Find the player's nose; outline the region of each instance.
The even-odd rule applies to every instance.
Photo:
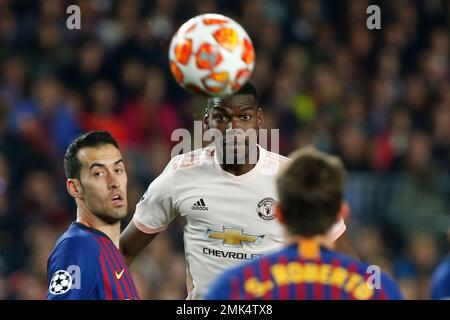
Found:
[[[227,128],[228,129],[230,130],[235,129],[243,129],[241,124],[240,120],[236,118],[232,118],[228,123]]]
[[[118,188],[120,185],[120,181],[114,174],[110,174],[109,176],[109,180],[108,183],[110,188]]]

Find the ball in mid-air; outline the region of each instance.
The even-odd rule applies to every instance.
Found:
[[[228,17],[218,14],[203,14],[189,20],[181,26],[171,40],[169,55],[170,69],[177,82],[183,87],[195,94],[213,97],[226,97],[239,90],[248,80],[253,72],[255,60],[255,54],[252,42],[246,31],[236,22]]]

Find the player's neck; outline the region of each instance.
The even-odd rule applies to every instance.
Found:
[[[244,164],[222,164],[221,166],[223,170],[227,172],[236,176],[242,175],[245,174],[250,171],[255,167],[255,164],[251,164],[248,163]]]
[[[326,237],[322,235],[320,235],[313,237],[305,237],[298,235],[285,234],[285,243],[288,245],[297,244],[303,242],[313,243],[313,242],[318,244],[319,246],[323,246],[329,248],[331,250],[332,246],[329,241],[327,241]]]
[[[116,247],[119,248],[120,228],[120,221],[111,224],[103,220],[95,215],[91,213],[81,209],[78,206],[77,213],[77,218],[76,222],[80,223],[86,226],[97,230],[102,232],[109,237]]]
[[[236,176],[239,176],[247,173],[251,171],[256,165],[256,163],[250,163],[250,157],[247,153],[245,160],[243,164],[228,164],[224,163],[220,165],[223,170],[227,172]],[[257,155],[257,161],[259,161],[260,155],[260,151],[258,147],[256,147]]]

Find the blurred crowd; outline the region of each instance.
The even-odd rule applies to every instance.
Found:
[[[362,260],[379,265],[396,278],[407,299],[427,299],[430,273],[449,249],[447,235],[450,224],[450,3],[446,0],[345,1],[295,0],[152,0],[89,0],[75,1],[53,0],[0,0],[0,299],[43,299],[46,291],[46,262],[56,240],[75,217],[75,208],[65,189],[63,158],[66,147],[79,133],[93,129],[108,129],[119,141],[127,163],[130,216],[147,186],[163,169],[170,158],[172,131],[177,128],[192,129],[194,120],[201,119],[205,101],[180,89],[170,75],[167,56],[171,36],[182,23],[197,14],[215,12],[232,17],[247,30],[256,48],[256,66],[252,78],[259,91],[267,128],[280,128],[280,154],[287,155],[297,147],[312,144],[324,151],[339,155],[349,171],[346,197],[352,208],[349,231]],[[184,299],[186,295],[182,232],[182,219],[176,221],[149,246],[131,268],[143,299]],[[68,30],[65,23],[67,6],[75,3],[81,7],[81,30]],[[381,7],[381,30],[368,30],[366,9],[372,3]]]

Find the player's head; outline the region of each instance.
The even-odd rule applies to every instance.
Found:
[[[312,148],[308,147],[297,150],[292,156],[292,159],[288,165],[281,170],[277,179],[277,186],[279,197],[278,211],[277,214],[281,221],[285,226],[290,234],[306,237],[312,237],[326,234],[339,217],[342,212],[347,205],[343,203],[343,199],[345,172],[343,165],[339,158],[325,154]]]
[[[217,147],[223,147],[226,153],[229,152],[238,155],[247,156],[249,151],[249,145],[253,142],[256,146],[256,139],[250,139],[250,134],[254,134],[254,137],[257,138],[258,130],[263,126],[263,113],[258,104],[258,95],[255,86],[248,81],[241,89],[229,97],[223,98],[208,98],[203,121],[205,130],[210,129],[216,129],[220,131],[223,137],[222,146],[218,145]],[[243,131],[246,135],[242,135]]]
[[[78,207],[82,210],[86,211],[111,224],[115,223],[127,215],[127,176],[122,158],[117,141],[106,131],[91,131],[76,138],[69,146],[65,154],[64,163],[67,180],[67,189],[71,196],[75,198]]]

